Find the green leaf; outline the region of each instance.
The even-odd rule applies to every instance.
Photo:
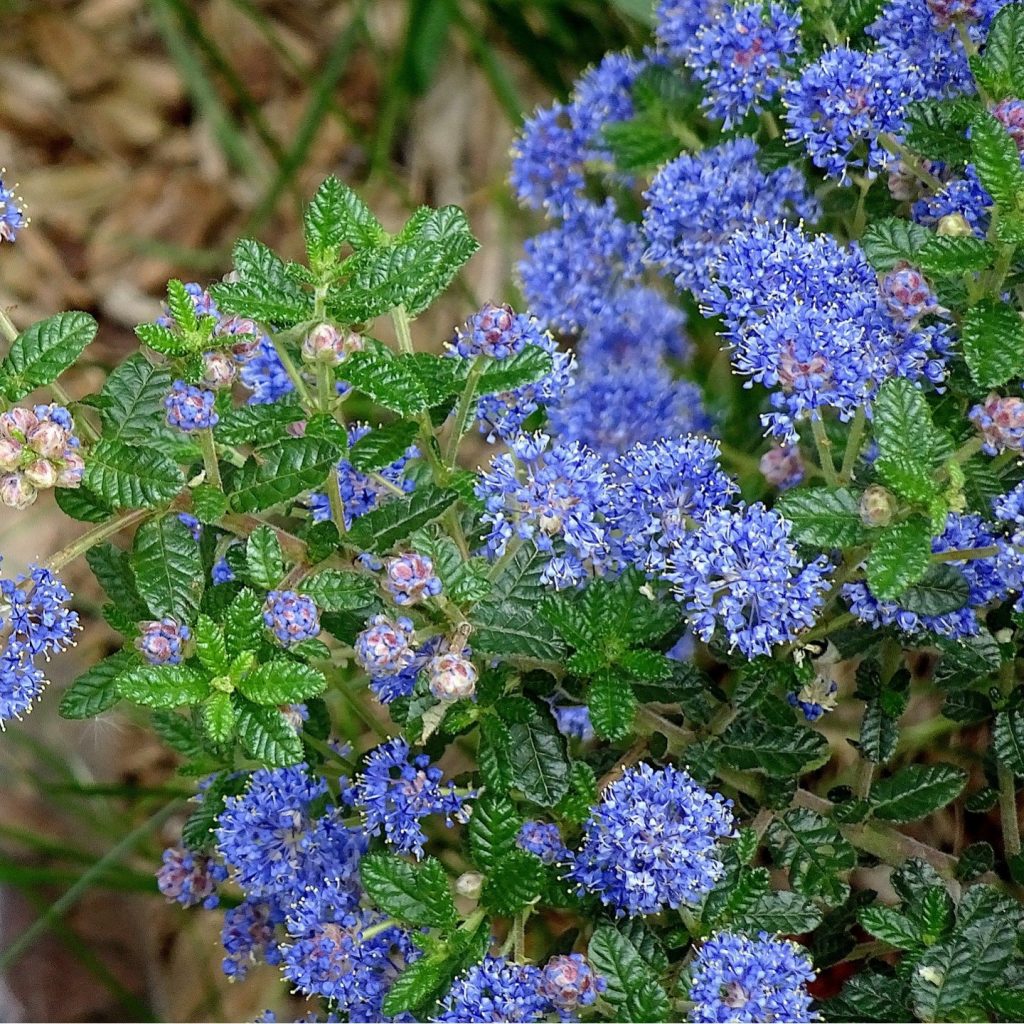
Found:
[[[63,513],[73,519],[84,522],[97,523],[105,521],[111,517],[112,510],[108,503],[102,502],[85,487],[81,486],[75,489],[58,487],[53,490],[56,503]]]
[[[192,343],[184,336],[165,326],[148,322],[137,325],[134,329],[136,335],[140,342],[157,352],[173,357],[187,355],[195,349]]]
[[[896,909],[880,904],[875,904],[861,910],[858,915],[858,921],[870,934],[897,949],[912,951],[921,949],[922,945],[918,929],[912,922]]]
[[[208,484],[202,484],[192,489],[192,512],[201,523],[211,525],[217,522],[228,510],[228,501],[223,492]]]
[[[229,606],[225,616],[225,635],[229,657],[234,658],[245,652],[257,651],[263,639],[265,626],[262,616],[262,601],[251,589],[243,588],[234,598]]]
[[[130,651],[122,650],[104,659],[79,676],[63,695],[59,707],[59,714],[66,719],[81,720],[94,717],[113,707],[121,698],[121,693],[117,685],[117,679],[135,660]]]
[[[916,262],[917,253],[930,237],[930,232],[922,226],[900,218],[889,217],[876,221],[867,227],[861,240],[861,245],[869,261],[875,270],[882,272],[890,270],[899,262]]]
[[[208,694],[208,683],[202,675],[187,665],[137,665],[117,677],[116,685],[121,696],[137,704],[157,709],[171,709],[186,705],[198,704]]]
[[[267,525],[261,525],[251,533],[246,543],[246,566],[248,574],[253,583],[264,589],[273,589],[280,581],[284,573],[283,552],[274,529]]]
[[[993,100],[999,100],[1009,96],[1024,96],[1024,5],[1016,2],[1003,7],[993,19],[986,41],[982,60],[986,71],[986,78]]]
[[[847,488],[812,488],[791,490],[780,496],[775,508],[794,525],[793,536],[798,542],[828,549],[852,546],[862,542],[866,532],[860,518],[857,496]]]
[[[1005,127],[989,112],[980,112],[971,125],[971,146],[972,160],[981,182],[1000,208],[1008,212],[1018,212],[1024,197],[1024,171],[1016,144]]]
[[[382,345],[354,353],[346,360],[344,368],[345,379],[358,391],[362,392],[376,404],[404,416],[411,416],[427,408],[430,401],[414,365],[406,358],[396,355]]]
[[[199,548],[187,527],[173,513],[144,523],[137,530],[134,542],[133,557],[137,590],[155,617],[169,616],[183,623],[193,623],[203,592],[205,579]]]
[[[927,463],[922,463],[919,458],[912,458],[904,454],[882,456],[875,461],[875,468],[882,482],[898,495],[910,502],[928,507],[938,496],[940,492]]]
[[[906,144],[915,154],[943,163],[948,167],[961,167],[970,161],[970,143],[966,135],[979,103],[961,96],[951,100],[928,100],[911,102],[907,106],[907,117]]]
[[[602,925],[594,932],[588,947],[588,957],[596,973],[605,979],[608,987],[601,997],[614,1011],[616,1020],[631,1022],[664,1021],[668,1015],[669,1005],[667,995],[655,978],[638,950],[623,933],[613,927]]]
[[[991,299],[984,299],[967,311],[962,324],[961,335],[964,356],[973,379],[981,388],[995,388],[1024,373],[1024,325],[1018,312],[1009,304]]]
[[[129,554],[109,543],[103,543],[92,548],[84,555],[89,567],[109,598],[117,603],[119,607],[137,621],[147,618],[149,613],[138,592]]]
[[[928,463],[933,459],[938,443],[930,409],[922,391],[906,378],[890,378],[881,385],[874,406],[874,435],[879,447],[879,456],[900,462],[915,460]]]
[[[321,612],[358,611],[373,602],[375,590],[372,580],[368,577],[357,573],[338,570],[325,570],[303,580],[299,587],[300,592],[312,598]]]
[[[959,934],[928,949],[920,958],[914,968],[910,982],[915,1014],[927,1021],[959,1020],[956,1010],[974,1002],[987,987],[998,981],[1014,954],[1016,932],[997,919],[972,924]]]
[[[626,121],[612,122],[604,126],[601,133],[604,142],[614,155],[616,167],[623,172],[641,171],[656,168],[677,156],[681,148],[679,139],[670,132],[661,117],[641,117]]]
[[[866,573],[868,585],[874,596],[883,601],[895,601],[912,585],[923,579],[931,563],[931,525],[924,518],[916,517],[893,525],[879,532],[867,562]]]
[[[172,319],[181,330],[187,332],[198,330],[198,319],[193,298],[182,282],[177,279],[170,279],[167,284],[167,306]]]
[[[474,862],[484,872],[490,871],[516,848],[516,839],[522,820],[511,801],[499,794],[494,793],[488,789],[473,805],[473,812],[468,825],[469,852]]]
[[[791,887],[805,896],[820,898],[830,905],[837,905],[845,901],[850,891],[849,884],[838,875],[856,866],[856,851],[832,822],[810,810],[801,808],[788,810],[774,822],[768,834],[768,840],[778,864],[788,868]]]
[[[876,699],[868,702],[864,711],[859,738],[859,748],[865,757],[876,764],[883,763],[891,758],[895,751],[899,733],[898,723],[897,719],[886,713],[881,700]]]
[[[108,377],[101,391],[104,400],[100,412],[105,438],[130,444],[151,445],[155,436],[172,442],[180,440],[181,434],[167,425],[164,401],[171,388],[172,379],[166,368],[154,366],[141,353],[136,353],[120,364]]]
[[[425,485],[418,488],[406,497],[393,499],[376,509],[357,519],[353,524],[347,539],[354,546],[381,554],[385,553],[412,533],[438,518],[459,498],[454,490]]]
[[[203,703],[200,710],[200,718],[206,735],[213,743],[220,744],[227,743],[234,735],[236,723],[236,710],[229,694],[222,692],[213,692]]]
[[[956,275],[984,270],[992,264],[996,257],[996,251],[987,241],[971,236],[947,236],[935,235],[930,237],[917,254],[917,262],[922,271],[929,274]]]
[[[75,362],[96,334],[97,324],[90,315],[80,312],[64,312],[36,323],[17,335],[0,367],[0,387],[10,401],[18,401],[37,388],[50,384]]]
[[[153,507],[174,498],[185,486],[185,480],[179,468],[170,458],[151,447],[131,447],[120,441],[103,439],[94,447],[86,461],[83,479],[84,486],[111,507],[128,509]]]
[[[326,688],[326,679],[322,673],[302,663],[288,659],[281,659],[257,666],[237,683],[237,690],[255,704],[277,706],[300,702],[320,695]]]
[[[288,426],[304,418],[305,414],[297,401],[281,399],[274,402],[243,406],[223,413],[214,429],[215,439],[222,444],[235,445],[241,444],[264,445],[286,438]]]
[[[383,245],[388,238],[381,224],[355,192],[332,175],[323,181],[306,210],[304,217],[306,247],[311,267],[316,268],[335,259],[342,244],[348,243],[356,247]]]
[[[288,438],[261,449],[256,456],[250,457],[234,477],[231,504],[238,511],[255,512],[288,502],[303,493],[323,485],[342,452],[338,445],[322,437],[305,436],[296,438]]]
[[[482,892],[482,902],[491,912],[504,917],[512,917],[537,898],[543,889],[545,873],[543,865],[537,857],[516,848],[505,856],[490,870]]]
[[[552,355],[537,345],[527,345],[517,354],[505,360],[494,361],[481,375],[477,388],[477,394],[484,395],[510,391],[537,382],[551,373],[553,366]]]
[[[905,980],[896,976],[879,974],[869,970],[855,975],[847,981],[839,995],[827,1001],[824,1005],[827,1020],[841,1022],[878,1023],[909,1019],[911,1014]]]
[[[481,718],[479,725],[480,731],[480,743],[478,755],[478,761],[482,776],[487,787],[500,792],[508,789],[512,784],[511,746],[512,742],[507,726],[498,718],[492,715],[488,715]]]
[[[351,447],[348,458],[352,465],[362,472],[367,473],[384,468],[403,457],[416,438],[418,427],[416,423],[404,420],[387,425],[375,428],[361,438]]]
[[[948,563],[937,563],[930,566],[920,581],[910,587],[899,596],[898,603],[901,607],[921,615],[939,616],[958,610],[967,604],[969,597],[969,586],[962,570]]]
[[[1024,715],[1016,711],[1003,711],[997,715],[994,729],[993,746],[998,762],[1018,776],[1024,775]]]
[[[382,911],[413,926],[451,928],[457,919],[446,873],[441,863],[430,856],[415,866],[395,855],[383,853],[373,853],[363,857],[360,863],[360,875],[367,894]]]
[[[800,774],[824,763],[828,756],[828,744],[824,737],[809,729],[796,726],[771,725],[755,717],[737,719],[724,733],[717,747],[723,761],[740,770],[758,770],[774,778]]]
[[[200,613],[195,626],[195,638],[196,652],[203,667],[213,675],[222,675],[228,672],[229,666],[224,631],[221,626],[208,616]]]
[[[312,318],[313,297],[304,291],[290,273],[287,265],[266,245],[251,239],[242,239],[234,245],[233,259],[238,281],[214,284],[209,289],[222,311],[250,318],[263,323],[292,325]]]
[[[569,762],[566,755],[564,739],[557,730],[550,714],[533,705],[530,717],[526,722],[512,722],[507,725],[510,742],[509,756],[513,785],[529,800],[546,807],[554,806],[569,790]]]
[[[945,806],[959,796],[966,783],[966,774],[960,769],[947,764],[910,764],[892,776],[876,783],[871,794],[874,816],[888,821],[905,822],[918,820]]]
[[[300,738],[276,707],[264,707],[242,700],[237,706],[237,734],[246,753],[255,760],[270,767],[284,767],[297,764],[304,759],[304,749]]]
[[[795,892],[767,890],[757,894],[737,913],[730,920],[731,927],[737,930],[753,933],[763,930],[775,934],[793,935],[811,931],[821,923],[823,915],[811,900]]]
[[[587,702],[593,727],[598,736],[617,742],[631,734],[637,709],[637,700],[629,681],[614,670],[603,670],[591,679]]]

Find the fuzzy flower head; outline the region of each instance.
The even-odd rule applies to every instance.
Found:
[[[488,554],[500,558],[513,536],[533,540],[541,551],[552,551],[556,540],[562,541],[570,553],[580,561],[602,555],[605,539],[604,514],[608,506],[608,477],[605,464],[597,455],[578,442],[552,445],[546,434],[523,435],[511,443],[512,451],[495,456],[487,472],[481,475],[476,488],[477,495],[485,502],[486,510],[482,518],[490,526],[486,541]]]
[[[405,453],[392,463],[376,471],[373,477],[359,471],[345,458],[338,463],[338,488],[343,507],[346,529],[350,528],[355,519],[377,508],[391,496],[395,487],[407,493],[415,489],[415,482],[405,475],[408,463],[419,454],[415,446],[410,446]],[[331,509],[329,495],[316,491],[307,500],[314,522],[324,522],[331,520]],[[357,423],[348,426],[348,437],[350,446],[373,432],[367,424]],[[380,482],[374,477],[380,477],[385,483]]]
[[[0,243],[6,242],[13,243],[16,239],[18,233],[27,223],[21,202],[11,187],[7,186],[1,176],[0,178]],[[0,176],[4,169],[0,168]]]
[[[1007,450],[1018,452],[1024,450],[1024,400],[1019,397],[1004,397],[992,391],[983,403],[977,404],[970,410],[969,418],[984,440],[983,450],[990,455],[996,455]]]
[[[567,955],[558,955],[551,958],[542,970],[540,990],[560,1012],[571,1011],[578,1007],[592,1005],[607,986],[605,979],[597,975],[584,957],[579,952]]]
[[[685,59],[690,52],[700,29],[706,25],[713,24],[727,5],[726,0],[658,0],[655,11],[655,33],[658,44],[667,54],[678,59]]]
[[[1008,98],[1001,101],[993,108],[992,113],[1007,130],[1017,146],[1019,152],[1024,156],[1024,100],[1016,98]]]
[[[377,615],[368,622],[367,627],[357,637],[355,645],[356,660],[372,679],[382,679],[395,677],[409,669],[416,657],[411,644],[414,631],[414,623],[405,616],[392,619],[384,615]]]
[[[737,230],[758,224],[817,218],[818,204],[807,191],[803,175],[790,165],[766,174],[757,166],[757,145],[743,136],[693,155],[685,154],[664,165],[655,176],[646,195],[643,229],[648,245],[645,258],[673,279],[678,289],[699,290],[707,284],[708,275],[724,244]]]
[[[264,623],[282,645],[288,647],[316,637],[320,632],[319,610],[311,598],[293,591],[275,589],[268,593],[264,604],[263,613]]]
[[[666,359],[687,362],[692,353],[692,343],[685,333],[686,315],[680,307],[653,288],[638,285],[624,288],[611,295],[598,314],[589,321],[576,346],[579,356],[587,364],[597,360],[622,362],[631,361],[656,362]]]
[[[387,560],[384,585],[397,605],[404,606],[416,604],[428,598],[440,595],[442,588],[441,579],[435,574],[432,560],[428,557],[414,552],[408,552]]]
[[[703,107],[713,117],[722,120],[726,128],[733,127],[751,113],[758,113],[777,95],[788,70],[799,53],[801,17],[780,4],[742,3],[725,4],[717,17],[701,26],[685,57],[694,77],[704,85]]]
[[[139,622],[140,635],[135,639],[135,647],[151,665],[179,664],[183,657],[184,647],[191,637],[191,631],[187,625],[178,622],[172,618],[166,617],[160,620]]]
[[[804,477],[805,467],[798,446],[773,445],[760,459],[759,468],[767,483],[781,490],[786,490],[800,483]]]
[[[756,939],[720,932],[702,945],[692,968],[689,998],[694,1004],[688,1019],[694,1023],[783,1021],[800,1024],[821,1019],[812,1009],[806,985],[816,977],[810,962],[802,948],[791,941],[772,938],[763,931]]]
[[[587,138],[572,116],[572,109],[565,104],[556,103],[549,107],[539,109],[532,117],[527,118],[513,146],[509,180],[514,193],[523,205],[536,210],[547,209],[556,212],[571,208],[585,185],[583,167],[587,157]]]
[[[926,226],[936,226],[939,234],[949,234],[950,230],[944,230],[945,226],[958,222],[964,233],[972,233],[978,237],[985,237],[990,223],[990,210],[995,202],[982,184],[973,165],[967,165],[963,176],[949,181],[942,189],[915,202],[912,208],[912,215],[916,221]]]
[[[455,980],[441,1005],[439,1015],[432,1020],[449,1024],[484,1024],[495,1021],[518,1022],[544,1021],[552,1009],[551,1001],[541,992],[542,972],[535,966],[510,962],[503,957],[488,956]]]
[[[202,905],[206,909],[213,909],[219,901],[216,891],[217,884],[226,878],[226,870],[208,857],[179,848],[169,848],[164,851],[161,868],[157,871],[157,883],[160,891],[170,902],[177,902],[186,907]]]
[[[427,666],[430,691],[437,699],[446,702],[474,698],[478,676],[477,670],[471,661],[461,653],[449,651],[433,657]]]
[[[85,465],[80,450],[80,440],[74,433],[74,422],[68,410],[58,404],[40,405],[31,408],[15,407],[0,415],[0,471],[4,474],[0,480],[0,502],[19,511],[34,503],[40,490],[56,487],[74,488],[81,485]]]
[[[576,883],[581,893],[594,893],[619,916],[657,913],[667,907],[694,906],[714,887],[724,871],[718,853],[718,841],[735,834],[731,802],[702,788],[686,772],[669,765],[659,770],[642,763],[608,786],[585,826],[582,846],[567,877]]]
[[[219,420],[218,414],[214,411],[215,393],[178,380],[172,385],[172,390],[165,400],[164,404],[167,411],[167,421],[171,426],[187,432],[210,428],[216,425]]]
[[[410,758],[410,747],[404,739],[397,737],[379,746],[369,754],[362,771],[344,795],[347,802],[363,814],[367,835],[383,835],[386,841],[400,852],[422,857],[427,838],[421,827],[422,819],[435,815],[442,815],[448,827],[467,820],[471,809],[456,792],[454,784],[442,785],[443,772],[431,764],[429,756],[423,754]]]
[[[277,926],[284,922],[284,912],[275,906],[256,900],[247,899],[237,906],[230,908],[225,912],[221,934],[221,941],[226,955],[222,961],[222,971],[230,980],[241,980],[246,977],[250,968],[261,961],[274,966],[281,962],[281,951],[276,940]]]
[[[758,503],[709,513],[694,530],[681,534],[669,555],[664,577],[675,585],[677,598],[684,603],[693,632],[707,642],[719,628],[724,634],[730,649],[738,648],[747,657],[770,654],[775,644],[788,642],[814,623],[815,612],[821,607],[828,584],[829,563],[824,556],[804,563],[790,535],[793,526],[779,514]]]
[[[787,85],[783,93],[787,111],[786,136],[790,141],[804,145],[812,161],[830,177],[843,181],[852,173],[874,174],[887,166],[891,158],[883,143],[882,135],[898,136],[903,128],[907,103],[923,97],[918,75],[913,68],[894,62],[888,54],[865,52],[838,46],[824,52],[819,59],[803,68],[801,74]]]
[[[458,330],[452,343],[453,351],[463,358],[472,358],[483,354],[497,360],[503,360],[521,352],[526,345],[542,345],[543,332],[534,318],[527,314],[516,314],[509,305],[498,306],[488,303]]]
[[[940,312],[940,306],[927,280],[919,270],[904,262],[900,262],[881,278],[880,289],[883,300],[892,316],[898,321],[914,323],[923,316]]]
[[[522,825],[516,838],[516,843],[519,848],[538,857],[542,862],[549,865],[568,862],[571,855],[565,844],[557,824],[531,820]]]
[[[654,443],[662,438],[676,438],[708,429],[710,422],[704,409],[700,387],[688,381],[674,379],[662,363],[651,360],[632,360],[622,365],[591,359],[562,399],[549,407],[547,429],[562,442],[576,441],[606,458],[614,458],[636,442]]]

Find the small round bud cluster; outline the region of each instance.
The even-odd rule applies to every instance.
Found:
[[[434,657],[429,664],[428,674],[431,693],[440,701],[453,701],[463,699],[470,699],[475,695],[478,673],[472,662],[459,653],[447,652]]]
[[[482,891],[484,881],[484,877],[480,872],[470,871],[464,873],[457,878],[455,884],[455,888],[458,895],[473,900],[478,899]]]
[[[567,862],[570,856],[557,825],[545,822],[531,820],[525,822],[518,833],[516,841],[519,848],[538,857],[544,863],[550,865]]]
[[[354,332],[343,332],[333,325],[325,322],[318,325],[305,337],[302,346],[302,356],[308,362],[323,363],[329,366],[336,366],[342,363],[351,353],[363,350],[364,344],[362,336]]]
[[[527,314],[516,314],[510,306],[487,303],[480,311],[466,321],[464,327],[457,330],[452,343],[454,351],[460,356],[467,358],[483,355],[499,360],[503,360],[519,353],[527,343],[539,344],[542,332],[534,319]]]
[[[605,990],[607,984],[605,980],[597,975],[583,956],[577,952],[567,955],[558,955],[551,958],[542,970],[540,990],[558,1010],[570,1011],[579,1006],[589,1006],[595,1002],[599,993]]]
[[[358,635],[355,645],[356,658],[362,668],[373,678],[386,678],[399,675],[411,665],[415,658],[415,652],[411,646],[414,630],[413,622],[404,616],[393,620],[383,615],[377,615],[370,620],[367,628]]]
[[[927,6],[940,30],[944,30],[959,22],[963,23],[980,21],[984,11],[991,6],[979,0],[926,0]]]
[[[170,425],[186,432],[210,428],[218,422],[219,418],[214,409],[215,396],[213,392],[201,389],[196,386],[187,384],[181,380],[176,380],[172,386],[172,390],[165,399],[164,405],[167,411],[167,420]]]
[[[998,103],[992,110],[993,115],[1003,124],[1013,139],[1019,151],[1024,155],[1024,100],[1013,98],[1007,98]]]
[[[880,279],[880,289],[884,302],[895,320],[911,324],[926,315],[938,312],[940,307],[932,290],[924,276],[919,270],[904,262],[900,262]]]
[[[986,398],[984,403],[974,406],[969,413],[969,417],[984,439],[984,451],[992,456],[1006,450],[1021,451],[1024,447],[1024,399],[1013,397],[1003,397],[994,392]]]
[[[282,645],[287,647],[315,637],[320,633],[319,613],[316,605],[310,597],[288,590],[272,590],[267,595],[263,610],[263,618],[265,623]]]
[[[951,237],[966,237],[974,235],[974,230],[964,215],[958,212],[954,212],[943,216],[939,219],[936,227],[937,235]]]
[[[234,359],[228,354],[224,352],[212,351],[204,355],[204,369],[203,382],[213,389],[223,389],[231,386],[237,375],[237,365]]]
[[[216,335],[237,337],[238,340],[231,345],[229,350],[231,355],[238,363],[243,364],[251,360],[256,354],[260,347],[260,343],[264,335],[263,330],[251,319],[235,315],[222,319],[216,329]]]
[[[429,597],[436,596],[441,593],[442,585],[440,578],[435,575],[432,559],[414,552],[408,552],[387,561],[387,571],[385,586],[392,596],[396,604],[403,606],[416,604]]]
[[[20,203],[12,188],[5,187],[4,180],[0,176],[0,242],[14,242],[20,229],[24,227],[26,220]],[[4,170],[0,168],[0,175]]]
[[[798,446],[775,445],[760,458],[759,468],[768,483],[780,490],[785,490],[801,482],[804,475],[804,465]]]
[[[896,509],[896,502],[891,492],[881,485],[875,484],[868,487],[862,495],[859,504],[859,512],[862,523],[868,527],[883,527],[888,525],[891,521]]]
[[[70,413],[62,405],[36,405],[33,410],[17,407],[0,415],[0,469],[4,474],[0,481],[0,501],[12,508],[23,509],[34,503],[39,491],[57,486],[73,488],[81,484],[84,462],[78,450],[80,443],[73,433],[74,425]]]
[[[188,626],[178,622],[172,618],[166,617],[160,620],[139,622],[140,634],[135,641],[135,648],[153,665],[174,665],[182,662],[184,645],[191,639],[191,632]]]
[[[156,878],[159,890],[170,901],[179,903],[185,907],[201,905],[206,909],[214,909],[219,901],[216,891],[217,884],[227,878],[226,869],[209,858],[180,848],[169,848],[164,851],[161,868],[157,872]]]

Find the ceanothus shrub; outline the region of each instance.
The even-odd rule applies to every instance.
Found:
[[[525,308],[493,302],[467,314],[442,355],[411,328],[478,247],[459,209],[419,210],[392,236],[349,188],[330,177],[306,210],[304,263],[247,238],[236,245],[232,272],[210,285],[169,282],[165,315],[136,329],[143,348],[112,371],[97,394],[69,403],[58,382],[94,337],[91,317],[67,312],[22,328],[0,313],[8,348],[0,369],[0,500],[18,510],[47,490],[85,532],[47,562],[4,581],[0,721],[20,719],[46,687],[46,662],[73,643],[81,625],[59,570],[83,554],[111,600],[102,613],[125,642],[63,693],[61,713],[79,719],[136,704],[196,781],[195,805],[158,873],[160,892],[184,906],[223,907],[223,968],[235,980],[264,960],[324,1019],[428,1021],[871,1021],[1020,1020],[1024,1010],[1018,781],[1024,774],[1024,710],[1017,670],[1024,584],[1024,5],[988,0],[660,2],[651,47],[609,57],[583,75],[571,97],[526,120],[509,176],[518,199],[544,219],[517,267]],[[0,251],[11,260],[25,223],[17,197],[0,185]],[[354,713],[381,729],[355,746],[340,742]]]

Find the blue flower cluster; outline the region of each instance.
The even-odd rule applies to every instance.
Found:
[[[576,883],[581,893],[594,893],[619,916],[657,913],[668,907],[695,906],[715,885],[724,871],[718,852],[718,841],[735,834],[731,802],[702,788],[686,772],[669,765],[659,770],[642,763],[608,786],[585,826],[583,840],[567,878]]]
[[[72,594],[51,570],[44,566],[30,565],[27,573],[0,580],[0,600],[5,609],[0,628],[5,634],[0,660],[0,729],[8,719],[17,718],[30,709],[48,682],[35,662],[40,658],[49,659],[50,655],[64,650],[73,644],[75,635],[80,627],[78,614],[68,608]]]
[[[519,848],[536,856],[545,864],[567,863],[570,857],[570,852],[565,845],[558,826],[553,823],[534,821],[526,821],[520,829],[515,841]]]
[[[214,408],[216,396],[213,392],[188,384],[181,380],[176,380],[165,400],[165,407],[167,411],[167,420],[170,425],[186,432],[206,429],[216,425],[219,421],[219,417]]]
[[[721,932],[704,942],[693,965],[689,997],[694,1004],[688,1019],[696,1024],[718,1022],[744,1022],[783,1021],[800,1024],[821,1019],[811,1010],[811,1000],[806,987],[815,977],[807,954],[794,942],[772,938],[763,932],[756,938]]]
[[[157,884],[160,891],[169,901],[178,902],[184,907],[201,906],[211,910],[219,904],[219,897],[216,891],[216,886],[227,878],[227,871],[222,865],[206,856],[178,848],[170,848],[164,851],[161,868],[157,871]]]
[[[386,566],[385,587],[399,606],[413,605],[441,593],[442,583],[439,577],[435,574],[432,560],[428,557],[414,552],[408,552],[388,560]]]
[[[263,615],[264,623],[273,633],[281,645],[287,647],[318,636],[320,632],[319,609],[311,598],[294,591],[274,589],[268,593],[264,604]]]
[[[524,1022],[543,1021],[553,1009],[550,999],[542,992],[543,978],[540,969],[531,965],[511,962],[502,957],[488,956],[454,981],[440,1008],[440,1013],[432,1020],[446,1024],[483,1024],[495,1021]]]
[[[535,318],[527,314],[516,314],[509,305],[497,306],[489,303],[466,322],[464,328],[457,330],[452,345],[452,351],[462,358],[470,358],[482,355],[498,360],[503,360],[519,353],[528,345],[543,346],[543,333]]]
[[[180,664],[184,655],[184,647],[191,637],[191,630],[186,624],[180,623],[172,618],[166,617],[160,620],[139,622],[140,635],[135,639],[135,647],[151,665]]]
[[[18,232],[25,226],[26,222],[21,202],[11,187],[5,185],[4,180],[0,176],[0,242],[6,242],[13,243],[16,239]]]

